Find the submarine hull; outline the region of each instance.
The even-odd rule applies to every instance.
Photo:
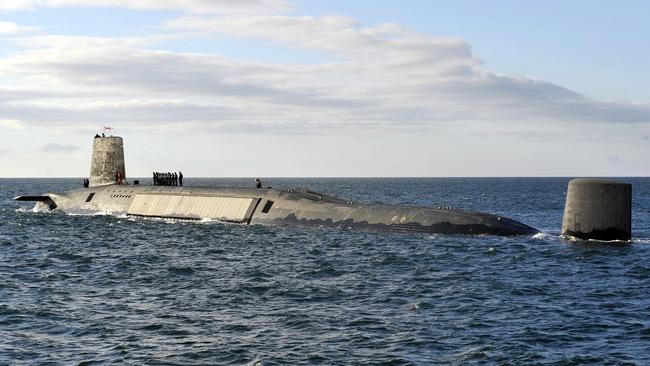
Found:
[[[203,187],[149,186],[108,185],[81,189],[60,193],[51,193],[41,196],[19,196],[17,200],[37,201],[48,208],[73,213],[109,212],[134,216],[197,220],[205,219],[246,224],[320,226],[434,234],[498,235],[504,236],[519,235],[531,235],[537,233],[536,229],[511,219],[496,215],[452,209],[440,209],[424,207],[361,204],[302,189],[291,189],[287,190]]]

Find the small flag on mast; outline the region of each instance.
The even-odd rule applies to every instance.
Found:
[[[112,127],[104,126],[104,131],[113,131],[113,128]]]

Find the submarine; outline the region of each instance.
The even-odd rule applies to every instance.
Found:
[[[14,197],[15,201],[35,201],[38,208],[62,211],[66,213],[87,213],[108,212],[130,216],[193,220],[210,220],[252,225],[292,225],[338,227],[413,233],[512,236],[537,234],[538,230],[512,219],[497,215],[450,208],[439,208],[419,206],[371,204],[358,203],[301,188],[288,189],[141,185],[137,181],[126,185],[124,150],[123,138],[116,136],[96,137],[93,143],[90,177],[86,187],[58,193],[52,192],[40,195],[29,195]]]

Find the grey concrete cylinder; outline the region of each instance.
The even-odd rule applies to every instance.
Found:
[[[89,184],[90,187],[112,184],[116,183],[116,177],[117,171],[121,173],[123,180],[126,180],[126,176],[124,154],[123,141],[121,137],[113,136],[105,137],[94,138]]]
[[[616,240],[630,241],[631,237],[631,195],[632,189],[631,184],[602,179],[583,178],[570,180],[568,186],[561,234],[581,239],[589,239],[609,241]]]

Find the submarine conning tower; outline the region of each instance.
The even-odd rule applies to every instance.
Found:
[[[581,239],[590,239],[608,241],[618,240],[631,241],[631,224],[632,188],[631,184],[602,179],[588,178],[579,178],[569,181],[563,219],[562,234]]]
[[[121,172],[123,179],[126,179],[125,162],[124,156],[123,139],[117,136],[110,136],[108,137],[98,137],[94,138],[89,182],[90,187],[112,184],[116,182],[116,172]]]

